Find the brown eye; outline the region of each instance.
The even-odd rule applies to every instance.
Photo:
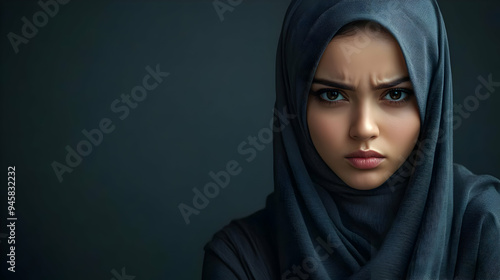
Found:
[[[344,96],[337,91],[335,90],[328,89],[326,90],[320,90],[317,94],[321,99],[326,101],[329,102],[333,102],[345,99]]]
[[[331,100],[335,100],[338,96],[338,92],[326,92],[325,95],[326,98]]]
[[[392,102],[401,102],[407,99],[411,93],[410,91],[399,89],[395,89],[390,91],[386,94],[384,99],[385,99]]]
[[[401,92],[399,91],[394,91],[390,93],[390,95],[391,99],[395,99],[396,100],[400,98],[401,96]]]

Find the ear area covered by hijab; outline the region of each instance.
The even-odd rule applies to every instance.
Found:
[[[453,100],[452,77],[447,36],[442,15],[435,0],[400,1],[382,0],[332,0],[328,1],[298,0],[290,4],[284,19],[276,57],[276,95],[275,110],[298,116],[289,120],[275,119],[275,127],[284,127],[273,134],[274,178],[274,192],[269,195],[264,209],[242,219],[234,220],[215,235],[205,247],[203,279],[498,279],[500,275],[500,180],[488,175],[475,175],[463,166],[453,163],[453,129],[452,124]],[[392,34],[399,44],[404,56],[417,100],[421,121],[420,136],[411,157],[380,187],[370,190],[357,190],[349,187],[326,165],[315,149],[308,132],[306,116],[307,95],[317,66],[324,50],[338,30],[345,25],[358,20],[367,20],[380,24]]]

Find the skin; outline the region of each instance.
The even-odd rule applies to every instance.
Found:
[[[409,76],[404,57],[398,43],[390,34],[383,32],[368,35],[360,29],[354,34],[335,36],[323,54],[316,71],[307,104],[307,120],[310,134],[316,150],[332,171],[340,177],[346,184],[355,189],[366,190],[377,188],[387,180],[407,159],[417,142],[420,128],[419,112],[411,81],[407,80],[397,84],[389,84],[394,81]],[[385,157],[379,165],[372,169],[357,169],[346,159],[347,155],[358,150],[374,150]],[[331,82],[351,88],[345,89],[329,84]],[[312,93],[325,89],[320,95]],[[384,88],[376,87],[386,84]]]

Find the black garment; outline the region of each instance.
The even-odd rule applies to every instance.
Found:
[[[235,220],[214,235],[213,240],[205,246],[205,257],[203,271],[203,279],[319,279],[337,279],[348,278],[350,275],[342,275],[340,271],[329,278],[321,278],[307,272],[307,265],[299,262],[288,267],[284,270],[280,268],[276,238],[277,231],[275,217],[271,208],[266,208],[242,219]],[[474,193],[469,193],[471,200],[463,217],[464,222],[461,227],[453,230],[461,232],[458,250],[451,251],[456,257],[455,272],[448,276],[437,278],[408,276],[408,279],[500,279],[500,251],[498,243],[500,239],[498,211],[494,214],[491,210],[498,209],[498,181],[495,188],[491,187],[482,188]],[[461,165],[454,164],[455,180],[465,185],[489,185],[485,182],[497,180],[489,176],[478,176],[471,173]],[[316,240],[319,254],[328,259],[337,258],[335,250],[337,246],[326,239]],[[362,275],[353,277],[353,279],[399,279],[394,277],[378,278],[374,275],[372,278]],[[300,272],[293,273],[298,266]],[[287,276],[286,271],[291,271]]]

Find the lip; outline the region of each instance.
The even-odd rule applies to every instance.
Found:
[[[381,163],[385,158],[384,156],[377,152],[372,150],[362,151],[363,150],[359,150],[349,154],[345,157],[353,167],[360,169],[372,169],[376,167],[381,164]]]

